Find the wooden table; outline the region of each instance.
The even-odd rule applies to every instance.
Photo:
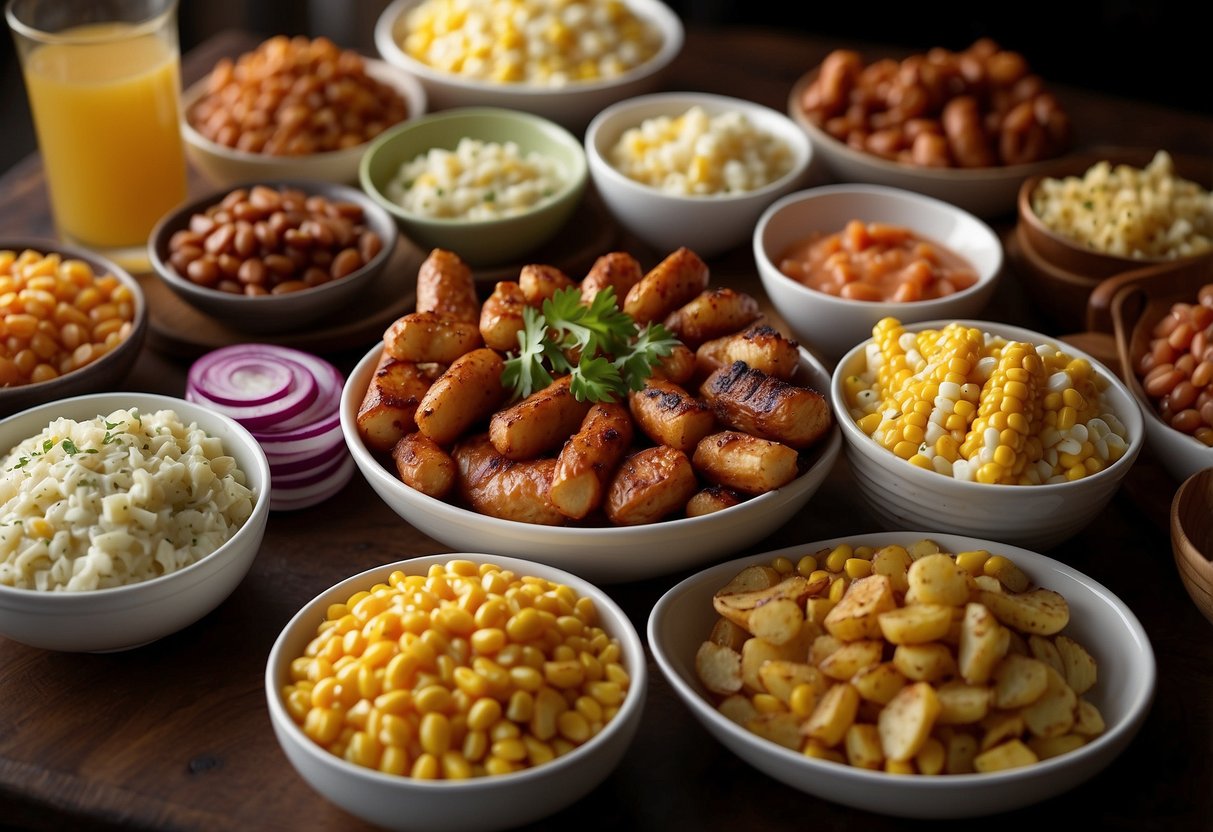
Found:
[[[263,694],[263,667],[273,639],[294,611],[318,592],[350,574],[411,555],[451,550],[406,526],[357,476],[337,497],[309,511],[272,515],[262,550],[249,575],[227,602],[199,623],[149,646],[128,652],[95,656],[44,652],[0,639],[0,826],[40,830],[144,828],[168,830],[363,829],[364,825],[320,797],[293,771],[272,735]],[[1151,714],[1133,745],[1102,774],[1062,798],[980,822],[987,828],[1022,830],[1073,818],[1089,829],[1206,829],[1213,827],[1213,632],[1184,592],[1171,560],[1165,514],[1176,485],[1145,451],[1114,501],[1091,526],[1052,553],[1111,588],[1141,618],[1158,660],[1158,688]],[[852,810],[790,790],[734,757],[700,728],[651,662],[645,718],[633,746],[612,776],[579,803],[531,829],[900,829],[927,826]],[[774,31],[692,31],[666,82],[668,89],[697,89],[749,98],[782,111],[792,82],[835,46],[850,45],[877,54],[869,44],[844,44]],[[1213,118],[1066,89],[1058,89],[1083,141],[1208,154],[1213,147]],[[850,471],[842,460],[802,516],[752,548],[753,552],[879,528],[858,501]],[[40,163],[35,155],[0,178],[0,235],[50,234],[50,223]],[[128,388],[182,395],[187,361],[146,349],[128,382]],[[642,634],[653,603],[684,574],[609,588]],[[1010,273],[986,317],[1049,331]],[[711,261],[714,281],[760,294],[748,245]],[[246,34],[225,33],[186,56],[186,81],[203,75],[217,57],[252,46]],[[373,341],[328,357],[347,371]],[[625,238],[620,245],[651,265],[659,254]],[[997,224],[1005,235],[1012,219]]]

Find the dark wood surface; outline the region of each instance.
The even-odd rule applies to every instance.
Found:
[[[305,512],[272,514],[262,550],[246,580],[218,610],[178,634],[134,651],[97,656],[44,652],[0,639],[0,827],[36,830],[107,829],[208,830],[314,829],[359,830],[367,827],[313,792],[288,764],[271,731],[263,693],[264,663],[277,632],[304,602],[347,575],[411,555],[450,550],[404,524],[357,476],[336,498]],[[1023,830],[1075,819],[1083,828],[1196,830],[1213,828],[1213,631],[1184,592],[1172,561],[1165,517],[1175,484],[1145,450],[1110,506],[1079,536],[1049,552],[1103,583],[1124,600],[1145,625],[1158,659],[1158,688],[1150,716],[1129,749],[1095,779],[1052,801],[980,821],[984,828]],[[645,717],[636,740],[615,773],[578,804],[531,827],[535,829],[914,829],[929,825],[852,810],[792,790],[751,768],[714,741],[693,719],[651,662]],[[763,29],[693,30],[664,84],[669,90],[697,89],[749,98],[782,111],[794,80],[840,43]],[[1147,147],[1206,154],[1213,148],[1213,118],[1069,89],[1057,89],[1084,143]],[[743,554],[880,528],[861,506],[846,462],[842,460],[802,515]],[[40,162],[35,155],[0,177],[0,235],[49,234],[50,222]],[[128,389],[183,394],[187,359],[147,348],[128,381]],[[986,317],[1063,335],[1025,296],[1012,267]],[[643,635],[650,607],[685,572],[608,588]],[[760,293],[748,244],[712,261],[713,282]],[[249,36],[231,31],[188,54],[183,71],[187,81],[207,71],[217,57],[252,46]],[[356,349],[327,355],[346,371],[372,345],[372,340]],[[619,244],[650,266],[659,255],[624,237]],[[1005,236],[1014,217],[994,223]]]

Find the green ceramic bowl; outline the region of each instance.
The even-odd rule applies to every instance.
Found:
[[[502,108],[467,107],[448,110],[407,121],[381,135],[369,146],[360,164],[360,182],[366,193],[395,217],[402,233],[423,249],[441,248],[454,252],[473,267],[506,264],[536,250],[555,235],[567,222],[583,197],[588,179],[584,147],[568,130],[545,118]],[[454,150],[464,136],[497,143],[516,142],[523,157],[533,151],[558,161],[565,173],[563,186],[554,194],[522,213],[482,220],[432,218],[408,211],[388,196],[388,187],[403,165],[434,148]]]

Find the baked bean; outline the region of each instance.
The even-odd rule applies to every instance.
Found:
[[[984,37],[960,53],[937,48],[896,61],[886,58],[864,65],[859,54],[851,50],[834,50],[822,62],[816,78],[805,89],[798,104],[807,118],[836,138],[861,151],[922,166],[984,167],[1026,163],[1057,157],[1071,147],[1070,119],[1020,53],[1002,49],[996,42]],[[932,132],[947,137],[948,153],[943,154],[938,140],[918,140],[929,124]],[[900,129],[902,143],[893,147],[891,131]],[[968,101],[947,115],[948,107],[959,98]],[[1024,105],[1008,125],[1009,113]]]
[[[206,92],[186,112],[188,123],[209,140],[247,152],[271,155],[300,155],[333,151],[362,144],[408,116],[407,104],[398,91],[367,74],[365,62],[355,51],[339,49],[330,39],[276,36],[237,58],[220,60],[209,75]]]
[[[1175,429],[1192,435],[1207,445],[1213,445],[1213,282],[1201,287],[1196,296],[1197,303],[1173,302],[1168,314],[1152,327],[1148,351],[1138,363],[1137,374],[1143,388],[1160,418]]]
[[[212,207],[190,218],[189,227],[170,236],[168,263],[172,269],[198,285],[222,291],[257,296],[301,290],[350,276],[380,254],[384,244],[377,233],[365,225],[361,207],[355,203],[306,194],[296,188],[261,186],[233,189]],[[288,289],[278,288],[289,281]]]

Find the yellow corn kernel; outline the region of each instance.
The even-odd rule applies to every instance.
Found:
[[[894,774],[909,774],[911,775],[916,773],[914,762],[909,760],[902,761],[886,759],[884,765],[884,769],[887,773]]]
[[[439,756],[432,753],[427,752],[419,755],[414,762],[410,774],[414,779],[427,780],[436,780],[441,778],[441,765]]]
[[[871,436],[880,425],[882,418],[881,413],[871,413],[862,417],[856,421],[857,426],[867,435]]]
[[[971,550],[958,553],[955,556],[955,561],[958,567],[973,575],[985,574],[984,569],[984,565],[991,556],[990,552],[983,550]]]
[[[312,707],[306,715],[303,726],[304,733],[314,741],[323,746],[327,746],[335,741],[342,730],[344,719],[342,713],[336,709],[324,707]]]
[[[795,716],[805,719],[811,715],[816,706],[818,697],[815,688],[810,684],[802,682],[796,685],[789,695],[788,708]]]
[[[858,580],[871,574],[872,572],[872,565],[871,561],[853,557],[846,560],[844,567],[844,571],[848,578],[852,580]]]
[[[751,701],[756,710],[761,714],[779,713],[787,710],[781,700],[777,697],[768,693],[758,693],[751,696]]]
[[[838,573],[842,571],[847,560],[854,556],[854,552],[853,547],[848,544],[841,544],[830,551],[826,558],[825,567],[829,572]]]
[[[450,723],[446,715],[438,712],[429,712],[422,717],[419,729],[418,736],[421,747],[426,753],[437,757],[449,749],[451,738]]]
[[[796,573],[803,577],[808,578],[818,569],[817,558],[810,554],[802,557],[797,561],[796,568]]]
[[[1030,580],[1025,572],[1007,557],[1000,555],[994,555],[985,560],[981,570],[983,574],[996,578],[1011,592],[1017,593],[1026,592],[1030,585]]]
[[[835,578],[831,584],[828,593],[828,599],[835,603],[841,600],[845,593],[848,585],[847,578],[839,576]]]

